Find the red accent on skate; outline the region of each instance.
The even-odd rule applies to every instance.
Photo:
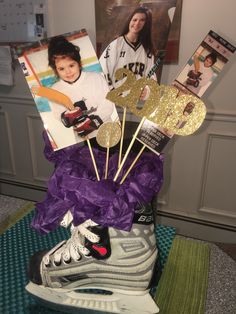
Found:
[[[92,245],[92,248],[98,252],[99,254],[103,256],[107,254],[107,249],[104,247],[99,247],[95,245]]]

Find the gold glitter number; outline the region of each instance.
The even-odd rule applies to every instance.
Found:
[[[131,87],[135,84],[136,80],[135,76],[130,70],[123,68],[119,68],[115,73],[115,79],[118,80],[126,79],[123,84],[115,89],[114,89],[109,92],[108,93],[106,97],[107,99],[113,102],[117,105],[122,107],[126,107],[128,106],[127,102],[127,98],[129,95],[128,91],[130,91]]]
[[[198,98],[192,95],[179,95],[172,104],[171,108],[168,114],[164,123],[161,123],[161,126],[168,129],[174,133],[178,135],[182,135],[183,136],[191,134],[195,132],[199,128],[203,121],[205,117],[206,113],[206,108],[203,102]]]
[[[162,125],[166,120],[167,116],[168,116],[172,106],[173,102],[175,102],[177,97],[178,91],[175,87],[162,85],[159,86],[156,84],[155,88],[159,90],[158,101],[157,100],[155,101],[158,105],[153,108],[152,112],[148,115],[147,114],[147,119],[157,124]]]
[[[127,103],[128,107],[132,113],[140,117],[147,117],[151,115],[157,108],[159,103],[159,99],[160,97],[159,92],[158,85],[156,81],[152,79],[143,78],[139,78],[136,82],[132,87],[130,93],[127,97]],[[142,101],[144,102],[142,109],[137,108],[138,101],[140,100],[140,96],[142,92],[145,88],[150,90],[149,91],[149,95],[147,99],[147,100]]]
[[[192,95],[182,95],[178,96],[178,89],[172,86],[158,85],[157,82],[152,79],[142,78],[136,80],[135,76],[129,69],[121,68],[116,71],[115,76],[116,80],[126,79],[121,86],[111,91],[107,94],[107,98],[120,106],[129,108],[131,112],[140,117],[144,117],[164,128],[165,128],[178,135],[189,135],[196,131],[202,123],[206,114],[206,108],[203,102],[198,98]],[[147,86],[150,90],[149,97],[144,103],[143,108],[139,109],[137,106],[141,93]]]
[[[156,110],[160,96],[159,95],[159,91],[157,82],[152,79],[142,78],[136,80],[135,76],[129,69],[121,68],[116,71],[115,76],[116,80],[120,80],[126,77],[126,79],[122,85],[115,89],[111,91],[107,94],[107,99],[115,103],[116,105],[129,108],[132,113],[138,116],[142,117],[150,115],[152,112]],[[150,93],[148,99],[144,101],[143,108],[139,109],[137,108],[137,104],[140,98],[140,96],[144,88],[147,88],[147,85],[150,90]]]

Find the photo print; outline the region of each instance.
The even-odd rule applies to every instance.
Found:
[[[105,79],[99,62],[86,30],[82,30],[61,35],[36,42],[32,44],[21,45],[16,48],[18,59],[38,110],[54,150],[61,149],[74,144],[79,143],[91,138],[95,137],[99,128],[104,122],[111,121],[118,121],[118,115],[114,104],[105,98],[109,90],[108,85]]]

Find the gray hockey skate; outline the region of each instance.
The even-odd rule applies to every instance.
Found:
[[[141,206],[135,213],[134,222],[130,232],[121,231],[113,228],[100,227],[90,219],[78,226],[72,228],[70,239],[60,243],[48,252],[40,252],[32,256],[29,267],[29,282],[26,288],[29,293],[52,308],[70,313],[91,313],[95,311],[114,313],[152,314],[160,312],[149,293],[151,280],[153,276],[154,268],[157,258],[157,252],[152,213],[147,207]]]

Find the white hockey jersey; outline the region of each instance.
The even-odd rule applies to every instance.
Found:
[[[106,82],[102,74],[93,72],[83,72],[82,70],[80,77],[76,82],[71,84],[64,81],[60,80],[51,87],[56,90],[57,90],[66,95],[71,99],[73,103],[83,100],[85,101],[86,107],[90,110],[94,108],[93,114],[97,115],[104,121],[114,121],[118,119],[117,113],[115,107],[113,103],[106,99],[106,95],[109,90]],[[63,106],[52,102],[50,105],[55,117],[59,120],[61,120],[61,113],[67,109]]]
[[[121,85],[122,81],[115,81],[115,73],[117,69],[122,68],[127,68],[135,74],[137,79],[141,77],[146,77],[151,69],[154,63],[154,56],[150,54],[149,56],[144,49],[141,43],[135,46],[124,36],[120,36],[109,44],[104,51],[101,56],[99,60],[101,65],[107,81],[109,85],[110,89],[116,88]],[[157,78],[154,76],[150,77],[156,79]]]

